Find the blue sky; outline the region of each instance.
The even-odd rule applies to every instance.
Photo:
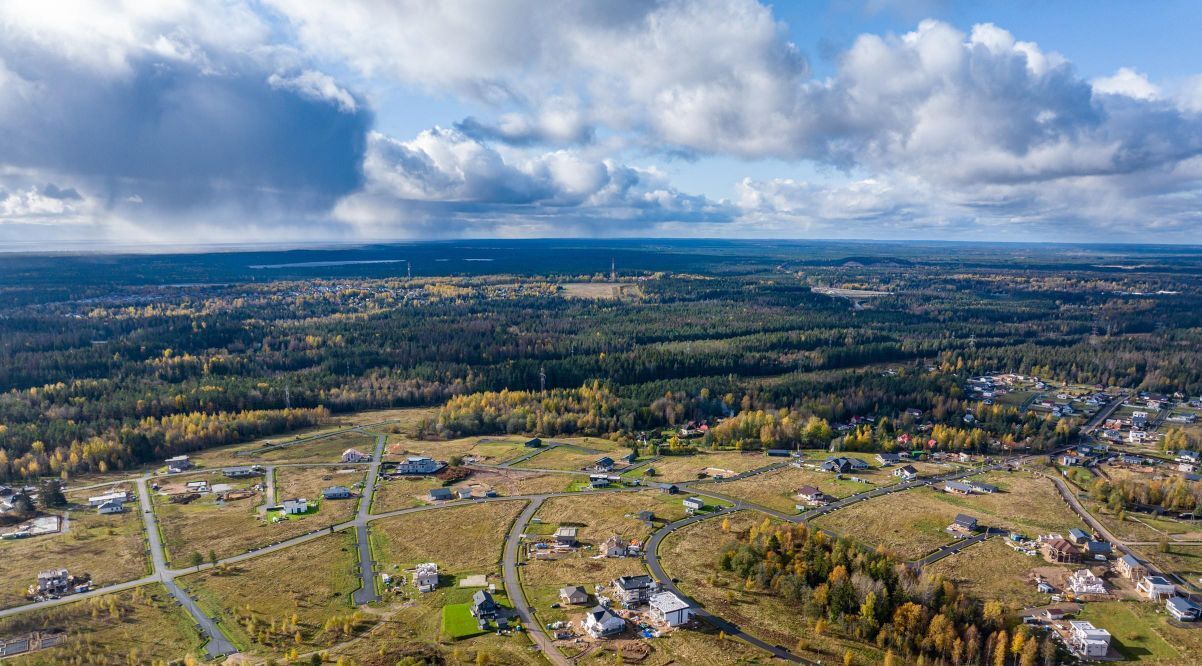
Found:
[[[1202,45],[1196,37],[1202,5],[1184,2],[965,2],[866,0],[764,4],[751,0],[629,0],[550,4],[532,0],[425,2],[414,0],[202,0],[186,3],[12,0],[0,6],[0,244],[53,246],[64,241],[133,244],[263,241],[313,242],[459,237],[678,236],[1193,242],[1202,234]]]

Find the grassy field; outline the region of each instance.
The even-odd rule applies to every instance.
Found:
[[[319,501],[321,508],[317,515],[318,520],[308,519],[302,533],[323,525],[336,524],[351,519],[356,511],[361,485],[365,478],[365,473],[362,467],[353,466],[347,467],[332,466],[319,468],[293,468],[281,467],[276,469],[276,499],[281,502],[289,498],[305,498]],[[336,485],[347,486],[356,495],[348,499],[332,500],[323,499],[322,490]]]
[[[533,450],[524,447],[524,443],[529,437],[473,437],[450,440],[418,440],[404,436],[390,437],[386,450],[385,460],[397,460],[409,455],[424,455],[447,461],[454,456],[475,456],[479,462],[489,464],[498,464]]]
[[[467,602],[444,605],[442,609],[442,633],[454,640],[461,640],[488,633],[480,629],[475,618],[471,612],[472,605]]]
[[[515,465],[516,468],[536,469],[579,470],[590,466],[599,458],[608,454],[606,453],[588,453],[569,447],[555,447],[546,449],[533,457]]]
[[[443,572],[451,574],[478,574],[499,573],[504,539],[512,522],[524,507],[526,502],[516,500],[457,506],[372,521],[370,530],[373,552],[384,570],[391,571],[409,568],[424,562],[436,562]]]
[[[433,488],[442,487],[442,481],[432,477],[420,477],[415,476],[392,479],[382,479],[377,482],[372,503],[372,513],[383,513],[394,510],[415,507],[430,503],[426,499],[428,491]]]
[[[978,599],[998,600],[1012,608],[1029,607],[1049,603],[1049,595],[1038,592],[1027,577],[1034,567],[1050,567],[1041,557],[1024,555],[1011,549],[999,538],[995,538],[972,546],[952,556],[939,561],[925,568],[926,572],[943,576],[955,582],[959,587]]]
[[[356,549],[352,534],[339,533],[248,560],[226,568],[181,577],[179,581],[207,612],[216,617],[229,638],[242,650],[276,653],[291,647],[310,648],[327,647],[346,637],[344,624],[352,614],[350,595],[359,585]],[[338,618],[335,628],[325,626],[331,618]],[[295,640],[298,632],[301,638],[300,644]]]
[[[571,525],[579,528],[578,538],[581,542],[599,545],[614,534],[626,539],[638,539],[644,542],[653,531],[635,516],[642,510],[651,510],[660,521],[670,522],[685,517],[685,512],[681,502],[683,497],[650,491],[603,493],[576,496],[556,497],[547,500],[534,517],[546,525]]]
[[[67,663],[84,663],[99,666],[123,666],[130,663],[147,664],[160,660],[176,662],[189,655],[199,656],[202,641],[186,611],[182,610],[162,585],[152,584],[126,591],[0,620],[0,636],[10,637],[32,631],[68,630],[68,641],[58,647],[4,660],[5,664],[26,666]]]
[[[351,447],[370,455],[374,449],[376,437],[355,431],[346,431],[337,433],[318,439],[299,443],[267,451],[244,458],[251,462],[295,462],[304,463],[327,462],[336,463],[341,461],[342,452]]]
[[[1169,553],[1159,553],[1156,548],[1147,548],[1142,551],[1152,560],[1156,567],[1179,575],[1197,585],[1202,578],[1202,546],[1171,545]]]
[[[1197,663],[1196,659],[1202,652],[1202,632],[1196,628],[1184,629],[1172,625],[1161,604],[1151,604],[1139,602],[1102,602],[1086,604],[1078,619],[1087,620],[1112,633],[1112,645],[1118,649],[1126,659],[1146,663],[1180,664]]]
[[[767,457],[761,453],[719,452],[706,452],[685,456],[665,456],[649,464],[636,468],[625,475],[632,478],[642,478],[648,468],[654,468],[656,475],[652,477],[655,481],[674,482],[681,482],[699,479],[699,474],[708,468],[723,469],[738,473],[768,465],[781,459]]]
[[[9,607],[26,603],[25,592],[29,585],[36,582],[38,572],[52,568],[66,568],[73,574],[90,573],[95,585],[107,585],[139,578],[149,573],[143,523],[135,501],[124,513],[100,516],[86,506],[86,496],[71,496],[71,501],[83,501],[85,506],[70,512],[68,532],[0,542],[0,607]]]
[[[717,491],[746,501],[789,513],[795,513],[798,501],[795,497],[796,491],[803,486],[813,486],[833,497],[844,497],[878,487],[894,485],[901,480],[891,475],[890,468],[867,470],[854,475],[871,482],[867,484],[854,481],[847,478],[839,479],[833,474],[790,466],[731,482],[722,482],[712,487]]]
[[[1060,498],[1049,480],[1022,473],[1006,474],[985,475],[987,481],[1003,488],[1003,492],[965,497],[947,494],[932,488],[913,489],[858,503],[814,520],[816,525],[857,540],[872,547],[883,546],[905,560],[913,560],[954,539],[944,531],[958,513],[973,515],[984,525],[1015,530],[1031,536],[1052,531],[1064,533],[1070,528],[1083,525]]]
[[[645,660],[639,662],[640,666],[678,666],[683,664],[705,666],[725,666],[739,664],[752,664],[773,663],[762,650],[733,638],[721,639],[717,630],[704,627],[671,632],[665,636],[649,641],[652,651]],[[575,663],[585,665],[606,666],[616,663],[617,657],[615,650],[602,649],[590,653]]]
[[[799,638],[805,638],[811,647],[799,656],[825,663],[836,663],[849,648],[853,653],[858,664],[879,664],[884,656],[872,646],[843,639],[829,631],[822,635],[814,634],[811,622],[796,608],[769,594],[744,591],[742,581],[717,569],[717,563],[721,548],[734,537],[723,532],[720,518],[691,525],[675,532],[664,539],[659,554],[669,574],[680,581],[680,589],[714,614],[728,620],[753,635],[771,643],[794,647]],[[765,520],[762,514],[746,511],[730,515],[732,532],[746,529]],[[760,652],[764,664],[770,660]]]
[[[258,508],[264,500],[261,493],[250,498],[218,504],[215,495],[210,493],[188,504],[171,504],[165,495],[155,492],[152,496],[155,512],[170,562],[173,566],[187,566],[190,554],[196,552],[206,555],[211,549],[221,558],[244,552],[252,547],[273,541],[276,530],[260,518]],[[247,488],[261,482],[261,478],[247,479],[228,479],[216,472],[171,478],[171,483],[181,487],[184,481],[208,480],[211,484],[226,483],[236,489]]]
[[[549,473],[524,471],[513,469],[482,469],[473,470],[472,476],[467,480],[467,484],[478,489],[477,495],[491,489],[506,496],[565,491],[573,480],[586,479],[588,477]]]

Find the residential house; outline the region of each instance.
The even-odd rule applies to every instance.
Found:
[[[993,494],[999,492],[1000,490],[997,486],[979,481],[966,481],[964,484],[976,492],[984,494]]]
[[[1141,456],[1129,454],[1122,454],[1118,457],[1118,461],[1122,464],[1127,465],[1138,466],[1143,465],[1145,459]]]
[[[1095,540],[1091,540],[1086,543],[1085,552],[1096,559],[1099,557],[1105,558],[1110,556],[1112,552],[1112,548],[1110,543],[1106,541]]]
[[[371,461],[371,456],[354,448],[347,448],[342,454],[342,462],[347,463],[352,463],[367,462]]]
[[[1150,600],[1155,601],[1176,595],[1176,590],[1175,585],[1165,578],[1158,575],[1147,575],[1137,583],[1137,591]]]
[[[861,471],[869,469],[869,465],[863,459],[852,457],[832,457],[824,461],[820,467],[821,470],[836,473],[846,473],[854,471]]]
[[[111,500],[102,504],[97,507],[98,513],[102,515],[108,515],[120,513],[124,512],[124,506],[122,502],[115,500]]]
[[[671,627],[681,626],[689,622],[693,615],[691,606],[671,591],[663,591],[651,596],[648,603],[652,619],[666,624]]]
[[[543,444],[540,438],[535,437],[528,440],[524,443],[524,447],[529,448],[540,448]]]
[[[1186,622],[1190,622],[1198,620],[1202,612],[1199,606],[1186,598],[1178,596],[1173,596],[1166,600],[1166,609],[1173,618],[1179,621]]]
[[[37,588],[40,594],[62,594],[68,592],[71,586],[70,574],[66,568],[44,571],[38,574],[38,580]]]
[[[824,506],[830,502],[831,498],[823,492],[812,486],[803,486],[797,490],[796,496],[805,503],[810,506]]]
[[[918,470],[911,465],[906,465],[894,470],[892,473],[893,476],[901,478],[905,481],[909,481],[918,477]]]
[[[207,480],[198,480],[185,483],[185,488],[187,492],[206,493],[211,489]]]
[[[309,505],[307,499],[303,498],[295,498],[293,499],[287,499],[283,501],[282,508],[285,514],[292,515],[302,514],[308,511]]]
[[[951,494],[970,495],[974,494],[974,489],[967,484],[955,481],[947,481],[943,487],[943,491]]]
[[[1075,652],[1083,657],[1089,658],[1106,656],[1109,650],[1111,635],[1105,630],[1096,628],[1091,622],[1074,620],[1069,622],[1070,628],[1068,643]]]
[[[578,528],[571,526],[559,526],[554,533],[554,538],[557,543],[567,546],[575,546],[577,541]]]
[[[405,461],[396,464],[395,471],[398,474],[432,474],[440,470],[445,464],[426,456],[408,456]]]
[[[1176,461],[1184,463],[1202,464],[1202,452],[1190,450],[1182,450],[1177,453]]]
[[[455,489],[456,496],[460,499],[470,499],[472,496],[472,488],[465,486]]]
[[[425,563],[417,565],[413,577],[413,584],[421,592],[430,592],[437,588],[439,581],[439,571],[436,563]]]
[[[611,483],[607,474],[590,474],[590,486],[594,488],[601,488],[608,487]]]
[[[652,578],[648,575],[621,576],[612,582],[617,594],[618,599],[627,607],[633,607],[645,603],[656,586]]]
[[[679,493],[679,486],[672,484],[668,484],[670,485],[663,486],[663,492],[666,494],[674,495]]]
[[[474,593],[472,600],[470,612],[475,617],[480,620],[493,619],[500,613],[501,607],[487,590],[479,590]]]
[[[186,455],[180,455],[165,460],[169,473],[179,473],[192,467],[189,457]]]
[[[638,512],[637,516],[638,520],[639,520],[651,528],[655,519],[654,513],[649,510],[645,510]]]
[[[879,464],[883,466],[887,466],[899,463],[901,459],[899,455],[895,453],[881,453],[876,455],[876,458]]]
[[[229,478],[245,478],[259,476],[265,474],[265,468],[259,465],[253,465],[251,466],[245,466],[231,467],[223,470],[223,475]]]
[[[124,491],[116,491],[97,496],[89,497],[88,500],[89,506],[95,508],[109,502],[115,501],[121,503],[133,500],[130,492]]]
[[[1195,473],[1199,471],[1199,465],[1195,463],[1179,462],[1177,466],[1178,471],[1188,474]]]
[[[450,489],[443,487],[435,487],[437,488],[432,488],[428,491],[427,498],[431,501],[443,501],[452,500],[454,497]]]
[[[561,603],[568,605],[581,605],[587,603],[589,599],[589,595],[583,586],[568,586],[560,589],[559,594]]]
[[[625,621],[610,610],[601,606],[596,606],[586,613],[583,625],[585,631],[595,638],[601,638],[620,634],[625,628]]]
[[[592,466],[593,469],[600,472],[609,472],[614,468],[615,462],[611,457],[605,456],[595,461]]]
[[[693,496],[688,498],[687,498],[682,502],[687,514],[691,515],[704,509],[706,505],[704,500],[699,497]]]
[[[1142,443],[1146,441],[1148,437],[1148,433],[1141,430],[1133,430],[1128,432],[1127,442],[1131,443]]]
[[[1068,577],[1066,586],[1068,590],[1078,595],[1090,594],[1099,595],[1107,593],[1105,583],[1088,569],[1082,569],[1075,572]]]
[[[974,517],[969,516],[965,514],[957,514],[954,519],[953,523],[950,527],[953,531],[971,533],[979,530],[978,520]]]
[[[602,551],[606,557],[626,557],[628,554],[628,542],[615,534],[605,541]]]
[[[1074,544],[1080,546],[1088,542],[1091,538],[1089,534],[1080,528],[1073,528],[1069,530],[1069,540]]]
[[[1081,562],[1081,551],[1071,543],[1061,537],[1057,537],[1043,542],[1042,541],[1041,548],[1046,559],[1050,562],[1072,564]]]
[[[323,498],[328,499],[347,499],[353,497],[350,489],[344,486],[334,486],[322,490]]]
[[[1148,575],[1148,569],[1138,559],[1127,553],[1117,560],[1115,564],[1116,570],[1124,577],[1131,580],[1139,580]]]
[[[766,454],[771,457],[789,457],[792,455],[792,451],[788,449],[773,448],[766,451]]]
[[[1131,418],[1131,428],[1142,430],[1146,427],[1148,419],[1148,413],[1144,411],[1133,411]]]

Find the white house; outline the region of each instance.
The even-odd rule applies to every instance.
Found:
[[[917,469],[910,465],[906,465],[897,469],[892,472],[893,476],[901,478],[906,481],[915,479],[918,475]]]
[[[186,455],[180,455],[165,460],[166,465],[167,463],[169,473],[177,473],[189,469],[191,466],[190,458]]]
[[[38,591],[44,594],[60,594],[70,590],[70,577],[67,569],[56,569],[42,572],[38,574]]]
[[[650,613],[652,618],[673,627],[679,626],[688,623],[692,617],[692,610],[689,604],[672,592],[664,591],[651,596],[649,600]]]
[[[1137,590],[1149,599],[1155,601],[1165,598],[1171,597],[1176,595],[1176,589],[1172,582],[1161,576],[1155,575],[1147,575],[1137,583]]]
[[[1202,611],[1199,606],[1184,597],[1175,596],[1169,598],[1166,602],[1166,609],[1172,617],[1179,621],[1185,621],[1190,622],[1198,620]]]
[[[1079,654],[1084,657],[1103,657],[1108,653],[1111,637],[1110,633],[1105,630],[1096,628],[1092,623],[1085,621],[1070,621],[1069,645]]]
[[[439,571],[436,563],[425,563],[417,565],[413,577],[413,584],[419,591],[424,593],[432,591],[437,588],[439,580]]]
[[[346,463],[350,463],[367,462],[371,460],[371,456],[353,448],[349,448],[342,453],[342,461]]]
[[[1088,569],[1082,569],[1069,576],[1067,583],[1067,587],[1075,594],[1081,595],[1086,594],[1105,594],[1106,590],[1105,583]]]
[[[690,497],[683,500],[683,505],[687,513],[691,515],[705,508],[706,505],[704,500],[699,497]]]
[[[131,500],[129,491],[117,491],[101,495],[88,498],[89,506],[95,508],[109,502],[115,501],[121,503]]]
[[[97,507],[98,513],[102,515],[107,515],[121,513],[125,510],[122,502],[116,500],[112,500],[102,504]]]
[[[397,463],[395,470],[397,474],[431,474],[441,469],[443,464],[427,456],[408,456],[405,461]]]
[[[307,499],[303,498],[296,498],[294,499],[288,499],[283,501],[282,506],[284,513],[289,515],[304,514],[309,508]]]
[[[625,621],[608,609],[601,606],[596,606],[586,613],[583,626],[588,633],[595,638],[611,636],[621,633],[625,628]]]
[[[633,607],[644,603],[658,587],[650,575],[640,575],[622,576],[614,580],[613,584],[619,599],[626,607]]]
[[[346,499],[352,497],[352,493],[348,487],[339,485],[324,489],[322,492],[325,499]]]
[[[626,557],[628,553],[628,542],[617,535],[615,535],[607,539],[603,546],[603,551],[606,557]]]

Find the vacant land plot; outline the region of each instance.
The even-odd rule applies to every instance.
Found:
[[[598,458],[608,455],[608,453],[594,453],[584,452],[573,447],[560,446],[548,448],[538,454],[515,465],[517,468],[537,469],[582,470],[594,464]]]
[[[398,478],[380,479],[376,485],[372,503],[372,513],[384,513],[395,510],[419,506],[430,503],[425,499],[430,489],[443,486],[442,481],[433,477],[406,476]]]
[[[281,501],[288,498],[304,498],[320,502],[320,522],[328,524],[336,524],[350,519],[356,511],[358,499],[365,476],[364,468],[355,466],[345,467],[332,466],[317,468],[302,468],[280,467],[275,470],[276,478],[276,500]],[[322,491],[333,486],[344,486],[350,489],[354,496],[348,499],[334,500],[323,500]]]
[[[475,468],[472,475],[465,483],[472,487],[477,495],[481,495],[488,490],[492,490],[503,496],[533,494],[565,491],[571,482],[585,477],[571,475],[526,471],[514,469],[495,469]]]
[[[1049,595],[1038,592],[1029,578],[1034,568],[1039,567],[1045,570],[1050,567],[1041,557],[1024,555],[1012,549],[999,537],[969,547],[958,553],[926,567],[926,572],[943,576],[955,582],[960,588],[976,598],[986,600],[998,600],[1012,608],[1031,607],[1048,603]]]
[[[797,490],[803,486],[813,486],[832,496],[841,497],[872,489],[881,485],[891,485],[897,478],[878,471],[863,472],[856,475],[874,483],[866,484],[838,478],[833,474],[820,472],[788,466],[783,468],[766,472],[735,481],[718,483],[707,487],[721,493],[749,502],[788,513],[795,513],[798,501],[795,497]]]
[[[69,513],[68,532],[0,542],[0,607],[9,607],[26,603],[25,591],[31,583],[36,583],[38,572],[53,568],[67,568],[71,574],[90,574],[96,585],[107,585],[139,578],[149,573],[144,538],[143,522],[134,502],[134,508],[123,513],[101,516],[85,506]],[[70,498],[86,502],[86,498]]]
[[[771,458],[759,453],[721,452],[707,453],[683,456],[665,456],[653,462],[630,471],[626,476],[635,477],[643,477],[648,469],[655,469],[654,481],[681,482],[700,479],[706,469],[720,469],[738,473],[766,466],[781,459]]]
[[[1170,547],[1170,552],[1164,553],[1159,552],[1154,548],[1144,549],[1144,553],[1153,561],[1157,568],[1176,574],[1197,585],[1202,578],[1202,546],[1188,546],[1175,544]]]
[[[202,642],[188,613],[181,609],[161,584],[150,584],[131,590],[19,615],[0,621],[0,636],[11,637],[33,630],[48,632],[63,631],[68,633],[67,641],[58,647],[32,653],[28,656],[3,659],[5,664],[37,665],[46,664],[81,663],[103,666],[117,666],[129,663],[176,662],[189,655],[199,656]]]
[[[256,453],[245,458],[250,461],[287,462],[314,463],[312,462],[340,462],[343,452],[352,447],[369,456],[374,450],[376,437],[355,431],[345,431],[317,439],[309,440]]]
[[[394,461],[409,455],[423,455],[446,461],[455,456],[465,457],[472,456],[479,462],[487,464],[499,464],[523,454],[538,451],[523,446],[528,437],[473,437],[450,440],[418,440],[408,437],[403,436],[390,438],[384,459]]]
[[[1172,664],[1195,663],[1194,658],[1202,652],[1202,633],[1193,628],[1183,629],[1172,624],[1161,609],[1161,605],[1138,602],[1102,602],[1087,604],[1078,617],[1112,633],[1112,645],[1128,659],[1145,663],[1157,663]]]
[[[841,658],[846,650],[851,650],[860,664],[877,664],[883,662],[883,655],[871,646],[843,639],[830,632],[820,635],[813,633],[812,624],[797,608],[770,594],[746,591],[742,580],[719,569],[717,565],[722,548],[734,539],[733,535],[722,532],[722,519],[713,519],[688,526],[666,537],[661,544],[659,555],[669,575],[680,580],[680,589],[716,615],[730,621],[752,635],[772,643],[793,647],[800,637],[806,639],[811,647],[800,656],[816,661],[832,663]],[[744,510],[730,516],[731,532],[745,530],[764,521],[762,514]]]
[[[187,566],[191,552],[206,554],[212,550],[220,559],[243,552],[251,547],[269,542],[273,533],[259,515],[257,509],[264,500],[261,492],[245,499],[222,503],[214,493],[207,493],[188,503],[172,503],[164,493],[152,494],[155,512],[169,560],[176,567]],[[183,482],[205,480],[212,484],[227,484],[233,489],[246,489],[261,483],[261,479],[228,479],[217,472],[184,476],[171,479],[172,485],[163,487],[168,492],[184,492]]]
[[[370,530],[373,552],[385,571],[395,571],[411,567],[424,562],[436,562],[441,570],[450,574],[483,574],[499,572],[504,539],[512,522],[525,505],[525,501],[516,500],[457,506],[425,511],[372,521]]]
[[[206,612],[216,617],[231,640],[242,650],[275,651],[296,646],[326,647],[346,637],[344,623],[351,615],[350,593],[358,587],[357,553],[352,534],[342,533],[314,540],[225,567],[186,576],[178,579]],[[336,626],[327,628],[326,623],[332,618],[337,618]]]
[[[1085,526],[1063,500],[1053,484],[1049,479],[1022,472],[1007,473],[996,472],[972,478],[1000,487],[1002,492],[987,494],[976,494],[967,497],[943,493],[933,489],[924,492],[936,493],[941,500],[962,509],[981,519],[981,523],[1010,528],[1018,531],[1047,533],[1052,532],[1065,533],[1072,528]]]
[[[636,517],[640,511],[651,510],[659,520],[671,522],[685,516],[680,497],[667,495],[657,491],[600,493],[576,496],[555,497],[547,500],[535,515],[544,525],[566,525],[579,527],[578,538],[581,542],[598,545],[615,534],[626,539],[646,540],[653,530]]]

